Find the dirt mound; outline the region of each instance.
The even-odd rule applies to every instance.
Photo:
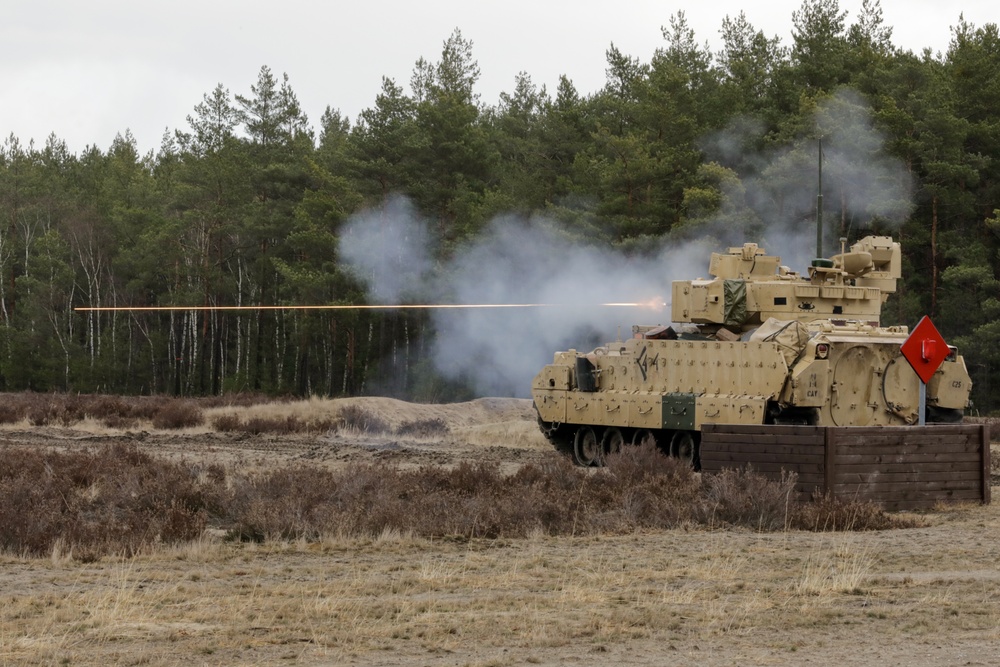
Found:
[[[378,397],[359,397],[361,398],[337,399],[331,401],[335,409],[345,405],[359,405],[387,422],[394,428],[408,422],[435,419],[441,419],[452,429],[508,422],[534,421],[534,416],[531,401],[527,399],[499,398],[482,398],[467,402],[450,404],[429,404],[409,403],[395,399]]]

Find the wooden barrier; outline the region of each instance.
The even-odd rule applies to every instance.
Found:
[[[990,502],[990,441],[988,425],[938,425],[919,427],[836,427],[716,425],[703,425],[700,448],[702,472],[717,472],[725,468],[740,468],[748,465],[765,476],[778,478],[783,470],[795,472],[798,476],[797,489],[804,498],[830,493],[837,498],[871,500],[888,510],[927,509],[940,502]]]

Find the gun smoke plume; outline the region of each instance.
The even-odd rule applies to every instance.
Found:
[[[420,221],[410,201],[399,195],[388,199],[381,208],[363,211],[353,216],[342,231],[339,252],[356,277],[367,284],[371,301],[381,304],[400,303],[404,300],[421,299],[427,295],[426,286],[432,277],[433,260],[428,226]]]
[[[824,214],[824,255],[840,252],[840,236],[857,236],[858,230],[867,229],[879,233],[893,233],[908,219],[914,210],[914,181],[904,162],[885,153],[886,136],[874,126],[870,108],[859,94],[849,89],[843,89],[819,103],[813,116],[811,131],[791,144],[759,149],[765,129],[759,122],[745,118],[734,119],[726,129],[706,137],[700,145],[708,161],[714,161],[736,172],[743,191],[729,196],[740,200],[730,206],[747,208],[742,217],[756,220],[743,225],[743,240],[739,240],[732,225],[721,227],[718,221],[704,225],[704,231],[735,245],[748,241],[758,242],[772,254],[781,255],[783,263],[795,269],[804,269],[815,254],[819,146],[822,139]]]
[[[469,382],[480,395],[528,396],[531,378],[558,350],[585,349],[631,334],[632,324],[670,324],[671,281],[706,276],[710,252],[755,241],[793,269],[803,271],[815,254],[816,140],[804,140],[793,146],[758,154],[743,153],[753,123],[743,123],[744,133],[733,128],[708,139],[702,147],[708,157],[739,172],[742,193],[728,193],[727,216],[695,225],[696,234],[684,241],[664,238],[641,257],[629,256],[614,247],[587,245],[571,241],[554,222],[541,218],[499,217],[450,259],[437,261],[429,226],[403,197],[392,197],[382,208],[352,216],[342,233],[340,254],[357,277],[367,283],[372,301],[381,303],[498,304],[510,303],[557,304],[547,308],[431,310],[435,334],[430,351],[437,369],[445,376]],[[912,212],[912,181],[901,163],[882,154],[883,141],[859,97],[843,92],[817,108],[816,131],[824,137],[824,190],[827,215],[824,254],[840,252],[836,239],[853,227],[878,226],[882,231],[899,226]],[[654,299],[668,304],[661,310],[599,306],[606,302],[643,302]]]
[[[632,323],[669,324],[669,309],[600,306],[604,303],[669,300],[671,280],[705,271],[707,251],[698,253],[692,265],[681,249],[664,248],[650,258],[628,258],[614,249],[575,245],[563,239],[549,221],[506,216],[495,219],[476,240],[431,272],[428,223],[415,214],[413,208],[397,197],[379,211],[366,213],[350,220],[342,235],[342,252],[354,274],[368,284],[372,298],[383,304],[400,297],[425,303],[492,304],[526,303],[551,305],[533,308],[431,310],[435,334],[430,351],[436,367],[446,377],[466,380],[482,395],[526,396],[532,375],[558,350],[570,347],[588,348],[617,336],[630,336]],[[400,281],[400,275],[412,278],[409,282]]]

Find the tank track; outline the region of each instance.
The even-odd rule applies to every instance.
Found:
[[[572,456],[573,450],[572,431],[563,425],[544,421],[540,416],[537,416],[538,425],[542,433],[558,452],[568,456]]]

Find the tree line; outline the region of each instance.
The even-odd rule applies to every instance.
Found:
[[[774,218],[815,220],[815,191],[803,187],[802,175],[816,172],[816,144],[843,157],[829,162],[822,212],[835,234],[854,235],[861,229],[890,234],[903,241],[905,280],[886,308],[886,322],[912,325],[925,313],[966,356],[980,411],[1000,410],[1000,383],[991,381],[1000,360],[1000,41],[996,24],[976,26],[959,17],[946,53],[904,51],[894,45],[877,0],[866,0],[853,20],[834,0],[806,0],[793,15],[790,44],[754,28],[742,14],[722,21],[720,51],[701,43],[680,12],[663,29],[664,42],[647,61],[608,46],[605,86],[584,95],[564,76],[552,92],[522,71],[494,105],[483,102],[475,90],[480,73],[471,42],[455,29],[435,60],[418,59],[407,86],[386,77],[373,104],[352,121],[329,106],[314,128],[300,107],[288,75],[277,76],[265,65],[245,96],[219,85],[195,105],[183,128],[165,134],[158,150],[143,155],[127,130],[106,151],[92,145],[74,155],[54,133],[40,146],[9,136],[0,147],[0,390],[204,394],[231,391],[339,395],[376,391],[426,401],[464,396],[468,390],[436,376],[423,351],[434,329],[425,315],[406,311],[203,310],[76,312],[78,306],[242,306],[364,303],[366,289],[338,258],[339,232],[351,215],[403,194],[430,223],[441,256],[454,253],[499,214],[544,215],[575,242],[615,246],[626,254],[704,234],[756,238]],[[901,169],[854,181],[849,176],[888,158]],[[877,146],[844,126],[859,116],[881,138]]]

